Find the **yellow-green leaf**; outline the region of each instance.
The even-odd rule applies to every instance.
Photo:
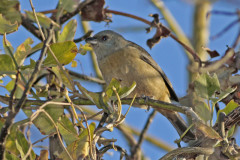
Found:
[[[222,137],[212,128],[200,122],[197,122],[197,124],[195,124],[196,128],[202,132],[205,136],[209,138],[218,140],[222,140]]]
[[[68,144],[67,149],[70,154],[73,160],[74,159],[78,159],[80,157],[84,158],[89,155],[89,135],[91,138],[91,139],[93,138],[93,134],[95,129],[95,123],[91,123],[89,126],[90,131],[90,135],[89,134],[87,129],[86,128],[84,129],[83,130],[79,136],[79,139],[73,142],[69,145]],[[59,158],[66,160],[70,159],[66,152],[64,151],[60,154]]]
[[[53,123],[45,113],[41,112],[33,122],[34,124],[39,130],[42,134],[47,135],[52,134],[50,133],[56,132],[56,130]],[[59,117],[63,115],[64,110],[63,106],[59,105],[51,104],[52,105],[47,105],[44,109],[52,119],[56,123],[59,118]],[[63,101],[63,99],[55,99],[55,101]]]
[[[88,51],[93,51],[93,50],[90,44],[88,43],[87,43],[84,45],[80,44],[80,48],[78,49],[80,49]]]
[[[46,28],[50,28],[51,24],[58,28],[60,28],[58,24],[48,17],[42,13],[38,13],[40,12],[36,13],[39,23],[40,23],[41,27]],[[28,18],[33,21],[36,22],[33,12],[29,11],[25,11]]]
[[[34,41],[30,38],[27,39],[19,46],[18,47],[14,55],[14,56],[16,60],[18,65],[21,66],[23,63],[28,54],[31,50],[31,46],[30,46],[33,42]]]
[[[73,20],[70,20],[66,25],[63,30],[61,34],[59,32],[58,35],[57,42],[72,41],[74,37],[76,30],[77,26],[77,22],[74,18]]]
[[[237,103],[233,100],[231,100],[226,106],[224,109],[218,111],[217,118],[218,121],[219,113],[222,112],[223,112],[227,115],[236,108],[238,107],[238,103]]]
[[[0,75],[3,74],[15,74],[16,72],[15,64],[14,63],[12,59],[9,55],[3,54],[1,54],[0,57]]]
[[[77,67],[77,61],[73,60],[71,66],[72,67],[74,68]]]
[[[78,136],[78,135],[75,129],[73,124],[66,116],[62,116],[58,122],[57,125],[60,132],[67,146],[73,142],[79,139]]]
[[[62,69],[61,71],[57,65],[56,67],[52,67],[52,71],[55,73],[58,78],[65,86],[71,90],[73,90],[70,80],[70,79],[67,78],[71,76],[69,74],[67,70],[66,69],[63,73]],[[69,75],[68,77],[64,74],[66,74]]]
[[[60,64],[65,65],[70,63],[75,57],[77,53],[77,47],[75,43],[71,41],[65,41],[67,42],[63,42],[55,43],[51,44],[50,47],[53,53],[54,53]],[[52,53],[48,50],[47,54],[47,58],[44,60],[43,65],[46,66],[55,66],[57,63],[53,56],[52,57]]]
[[[18,0],[0,0],[0,12],[6,20],[10,21],[11,23],[15,23],[17,21],[18,24],[21,24],[21,17],[20,8],[20,4]]]
[[[12,23],[4,18],[1,13],[0,15],[0,34],[9,33],[16,31],[18,29],[18,25],[16,21],[13,23]]]
[[[71,12],[76,11],[74,10],[78,7],[79,1],[73,0],[62,0],[58,1],[60,2],[59,8],[60,7],[67,11],[71,13]]]
[[[220,90],[220,84],[219,82],[216,74],[210,75],[209,73],[206,73],[202,74],[197,78],[196,79],[194,82],[194,88],[197,95],[203,98],[209,99],[215,92]]]

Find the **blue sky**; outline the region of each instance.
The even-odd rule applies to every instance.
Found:
[[[162,68],[172,83],[176,93],[180,98],[186,94],[188,77],[187,76],[187,58],[181,46],[176,42],[170,38],[161,39],[161,42],[150,50],[146,44],[146,40],[150,38],[155,33],[153,32],[146,34],[145,30],[148,26],[141,22],[129,18],[116,15],[112,17],[113,22],[108,24],[107,26],[105,22],[98,23],[96,22],[90,22],[92,30],[96,33],[103,30],[110,29],[122,34],[125,38],[138,44],[147,50]],[[149,20],[150,21],[153,19],[147,15],[154,13],[161,13],[147,0],[124,0],[116,1],[106,0],[106,4],[111,10],[115,10],[133,14]],[[192,31],[193,8],[193,4],[187,2],[182,0],[164,0],[165,4],[182,28],[191,41]],[[173,141],[179,138],[177,133],[167,120],[162,115],[158,114],[154,119],[154,123],[150,126],[149,133],[165,141],[171,145],[177,147]],[[238,31],[237,25],[215,41],[210,40],[209,48],[216,50],[222,55],[226,49],[226,45],[231,45]],[[125,121],[132,126],[141,130],[150,112],[136,108],[132,108]],[[218,15],[214,15],[211,17],[210,30],[210,35],[214,35],[217,33],[228,24],[238,17],[229,17]],[[12,34],[7,35],[7,39],[11,42],[14,48],[21,44],[23,41],[29,37],[33,38],[35,44],[40,42],[22,27],[20,27],[18,31]],[[95,74],[92,68],[89,54],[85,55],[86,56],[79,55],[75,58],[82,64],[77,66],[74,70],[85,74],[94,76]],[[158,159],[166,153],[160,150],[146,142],[143,143],[144,153],[151,159]],[[55,0],[40,0],[42,1],[33,0],[36,11],[43,11],[55,8],[57,1]],[[221,0],[213,4],[213,10],[236,11],[238,5]],[[102,89],[97,85],[92,83],[82,82],[87,89],[93,91],[99,91]],[[20,0],[22,13],[25,10],[31,10],[29,2],[25,0]],[[103,134],[111,138],[118,138],[122,136],[115,129],[114,132]],[[83,34],[80,24],[76,33],[75,38],[80,38]],[[126,144],[121,138],[115,143],[126,149]],[[113,159],[116,155],[114,151],[114,156],[106,156],[105,159]],[[34,139],[39,138],[36,130],[33,130],[33,135],[37,135]],[[162,18],[161,22],[166,25],[166,22]],[[1,87],[0,92],[6,92]],[[23,118],[21,113],[17,118]],[[0,49],[3,49],[2,44],[0,44]],[[73,17],[78,20],[79,20],[79,17]],[[95,108],[92,105],[91,108]]]

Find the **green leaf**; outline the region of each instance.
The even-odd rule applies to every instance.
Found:
[[[194,82],[194,88],[197,95],[203,98],[208,99],[212,96],[215,92],[220,90],[220,85],[216,74],[213,74],[213,76],[209,75],[209,73],[206,73],[202,74],[197,78],[196,79]]]
[[[58,1],[60,2],[59,8],[60,7],[69,12],[71,12],[75,11],[78,6],[79,2],[80,1],[74,0],[62,0]]]
[[[238,107],[238,103],[237,103],[233,100],[231,100],[226,106],[224,109],[218,111],[217,116],[217,120],[218,122],[219,113],[222,112],[223,112],[227,115],[231,112],[236,108]]]
[[[72,41],[73,41],[74,36],[76,31],[77,26],[77,22],[74,18],[73,20],[69,21],[64,28],[61,34],[59,33],[58,32],[58,37],[57,42]]]
[[[50,28],[51,25],[53,25],[58,28],[60,28],[58,24],[48,17],[46,16],[42,13],[38,13],[40,12],[36,13],[38,20],[41,26],[41,27],[46,28]],[[25,11],[28,18],[36,23],[36,22],[33,12],[29,11]]]
[[[75,129],[73,124],[66,116],[62,116],[60,120],[58,121],[57,125],[60,132],[67,146],[73,142],[79,139],[78,136],[78,135]]]
[[[79,139],[75,141],[69,145],[68,144],[67,149],[70,154],[73,160],[74,159],[78,159],[80,157],[84,159],[85,157],[89,155],[89,137],[87,129],[85,128],[81,133],[79,136]],[[93,139],[93,136],[95,128],[95,123],[91,123],[89,126],[91,139]],[[65,160],[68,160],[69,158],[66,152],[64,150],[59,156],[59,158],[61,158]]]
[[[3,17],[1,13],[0,16],[0,34],[9,33],[11,33],[17,30],[18,29],[18,25],[17,22],[13,23],[12,23],[4,18]]]
[[[60,63],[60,64],[65,65],[70,63],[75,57],[77,53],[77,47],[75,43],[71,41],[65,41],[67,42],[54,43],[50,45],[50,47],[53,52]],[[55,66],[57,63],[49,50],[48,50],[47,54],[47,58],[44,60],[43,65],[46,66]]]
[[[197,129],[201,131],[205,136],[209,138],[218,140],[222,140],[222,138],[213,128],[206,125],[200,122],[197,122],[195,125]]]
[[[113,90],[113,87],[115,87],[117,91],[118,95],[119,93],[120,98],[123,98],[127,96],[134,90],[136,86],[136,82],[134,81],[132,85],[129,87],[121,87],[121,85],[120,81],[116,80],[118,79],[113,78],[105,90],[105,92],[108,98],[110,98],[112,100],[117,100],[117,98]]]
[[[30,38],[27,39],[19,46],[18,47],[14,55],[14,56],[16,60],[18,65],[21,66],[23,63],[25,59],[29,53],[31,49],[31,46],[30,46],[33,42],[34,41]]]
[[[67,85],[65,86],[71,90],[73,90],[71,83],[67,76],[65,75],[66,74],[68,74],[70,78],[70,76],[68,72],[69,71],[65,70],[65,74],[64,75],[63,71],[59,69],[58,65],[57,67],[52,67],[52,70],[56,75],[61,82],[65,85]]]
[[[209,98],[212,100],[213,104],[213,106],[215,106],[217,102],[218,102],[227,97],[227,96],[233,92],[238,88],[236,87],[234,88],[230,87],[229,88],[225,89],[227,90],[221,91],[219,95],[216,96],[219,98]]]
[[[4,54],[0,54],[0,75],[3,74],[16,74],[16,70],[15,65],[12,59],[9,55]]]
[[[71,66],[71,67],[76,68],[77,66],[77,61],[73,60]]]
[[[235,131],[236,127],[236,125],[233,125],[232,128],[229,129],[227,133],[227,137],[232,137]]]
[[[101,94],[99,93],[91,92],[89,91],[79,84],[78,86],[80,91],[81,91],[83,95],[84,95],[92,102],[100,109],[104,109],[105,112],[109,113],[108,109],[103,105],[102,104],[100,101]]]
[[[20,8],[20,4],[18,0],[1,0],[0,3],[0,12],[7,21],[8,19],[11,23],[15,23],[17,21],[18,24],[21,24],[21,19]]]
[[[13,154],[8,153],[10,152],[5,151],[4,154],[4,158],[5,156],[4,160],[19,160],[21,159],[17,156]]]
[[[29,148],[29,145],[24,135],[20,130],[15,127],[14,126],[11,130],[9,135],[8,136],[6,143],[6,151],[7,151],[13,155],[19,156],[20,154],[21,158],[22,158],[27,152]],[[34,159],[36,158],[36,156],[32,149],[30,156]]]
[[[52,134],[50,133],[56,132],[56,130],[53,123],[48,117],[45,113],[41,112],[33,122],[35,126],[39,129],[42,134],[47,135]],[[56,123],[59,118],[59,117],[63,115],[64,110],[63,106],[52,104],[51,105],[47,105],[44,109],[50,116],[53,120]],[[57,101],[63,101],[63,99],[58,99]],[[54,100],[55,102],[56,100],[56,99]]]
[[[30,68],[30,69],[34,69],[36,65],[36,62],[32,59],[30,57],[30,64],[29,65],[21,66],[20,68],[23,70]]]
[[[42,49],[43,45],[43,42],[41,42],[39,43],[33,47],[29,53],[27,54],[30,55]]]
[[[18,84],[14,95],[15,98],[21,98],[22,94],[24,90],[25,85],[24,87],[22,84]],[[5,87],[7,89],[10,94],[13,89],[15,84],[15,83],[15,78],[9,82]]]
[[[211,117],[211,112],[208,105],[204,102],[200,101],[196,101],[194,104],[195,106],[195,111],[200,118],[205,122],[206,125],[208,121],[211,120],[212,116]]]
[[[80,46],[78,52],[79,53],[82,55],[86,55],[87,51],[93,51],[93,50],[90,44],[88,43],[87,43],[84,45],[80,44]]]

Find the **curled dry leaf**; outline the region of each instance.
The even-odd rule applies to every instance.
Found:
[[[209,55],[211,58],[218,57],[220,55],[216,50],[212,50],[208,48],[202,47]]]
[[[94,21],[99,22],[103,21],[107,22],[111,22],[111,18],[110,20],[109,17],[105,12],[104,8],[103,8],[105,4],[105,0],[93,0],[93,1],[82,8],[81,13],[82,20],[89,21]]]
[[[170,30],[160,24],[157,24],[160,26],[158,26],[155,34],[152,38],[147,40],[147,44],[150,49],[162,39],[160,38],[168,37],[170,34],[171,33]]]
[[[156,27],[157,28],[156,32],[152,38],[147,40],[147,44],[150,49],[164,37],[168,37],[170,35],[171,31],[160,23],[159,20],[159,15],[157,14],[151,14],[150,16],[154,18],[155,19],[151,22],[151,26],[148,28],[146,28],[148,34],[151,31],[152,27]]]

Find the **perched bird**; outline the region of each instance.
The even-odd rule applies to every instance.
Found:
[[[132,98],[136,94],[138,97],[143,96],[151,97],[158,100],[171,103],[170,99],[178,101],[177,95],[174,91],[172,86],[165,74],[159,66],[152,58],[148,52],[138,45],[132,42],[125,39],[119,34],[113,31],[109,30],[105,30],[98,33],[92,37],[87,38],[85,42],[90,43],[96,55],[99,67],[105,80],[108,85],[112,79],[112,78],[116,78],[121,82],[121,86],[130,86],[135,80],[136,84],[136,87],[132,93],[127,97]],[[187,125],[178,113],[173,111],[158,109],[158,111],[166,117],[172,124],[180,135],[187,129]],[[191,132],[187,132],[189,133],[185,137],[185,141],[187,141],[196,138]]]

